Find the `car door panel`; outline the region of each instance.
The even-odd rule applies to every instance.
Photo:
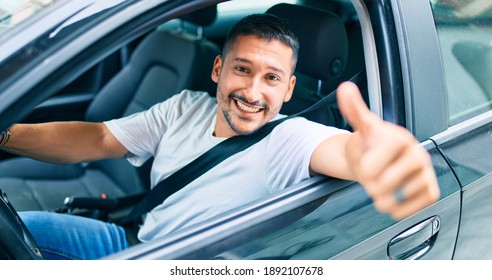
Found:
[[[439,229],[436,235],[432,234],[426,239],[418,238],[406,246],[397,250],[401,254],[410,253],[420,246],[430,245],[425,243],[433,243],[426,254],[419,257],[423,259],[451,259],[453,255],[455,243],[458,231],[460,212],[460,198],[459,185],[450,168],[439,152],[430,141],[426,141],[425,146],[431,155],[440,188],[441,194],[439,201],[413,216],[399,222],[385,229],[379,233],[356,245],[333,257],[336,259],[390,259],[389,253],[391,253],[390,242],[395,238],[406,232],[407,233],[418,230],[421,223],[431,218],[437,217],[439,220]],[[371,221],[366,221],[366,227],[371,227]],[[421,233],[430,227],[419,228]],[[419,239],[422,243],[414,243]],[[436,240],[429,240],[434,237]]]
[[[417,214],[400,222],[396,222],[387,215],[379,213],[374,207],[370,199],[359,185],[355,184],[334,193],[317,209],[296,223],[304,222],[295,229],[290,225],[271,236],[263,238],[263,249],[247,257],[257,259],[267,256],[266,252],[270,253],[271,258],[279,257],[293,259],[389,259],[388,252],[388,245],[393,238],[421,223],[429,218],[439,217],[439,233],[430,237],[435,238],[431,247],[422,258],[427,259],[452,259],[459,224],[460,204],[459,185],[447,164],[436,149],[432,148],[430,151],[441,188],[441,199],[437,203]],[[405,251],[412,251],[415,247],[407,247]],[[427,147],[433,147],[433,143],[427,142]],[[429,242],[428,239],[422,239],[422,243]],[[256,243],[255,248],[262,248]],[[278,254],[271,254],[274,250]],[[294,236],[293,232],[298,232]]]

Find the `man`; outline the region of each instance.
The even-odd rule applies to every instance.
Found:
[[[185,91],[143,112],[121,119],[101,123],[61,122],[31,125],[19,124],[11,127],[8,142],[2,140],[4,150],[49,162],[84,162],[107,158],[127,157],[129,161],[136,165],[143,163],[151,156],[155,158],[151,173],[151,180],[153,186],[218,143],[232,136],[251,134],[268,122],[277,118],[282,104],[290,99],[297,79],[293,74],[297,58],[298,42],[284,21],[273,15],[249,15],[234,26],[226,39],[222,55],[215,59],[211,77],[217,84],[217,100],[201,92]],[[410,133],[403,128],[384,122],[367,109],[356,86],[345,82],[338,89],[338,100],[341,111],[349,122],[357,131],[353,133],[307,121],[302,118],[293,118],[277,126],[268,136],[245,151],[237,153],[171,196],[145,216],[139,235],[140,241],[147,241],[167,234],[227,211],[318,174],[358,181],[363,185],[379,210],[399,219],[414,213],[438,199],[439,189],[429,156]],[[70,258],[75,259],[98,258],[128,247],[123,229],[116,225],[79,217],[50,213],[29,212],[20,214],[43,252],[45,258]]]

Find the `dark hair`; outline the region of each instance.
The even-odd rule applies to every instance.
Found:
[[[239,36],[246,35],[255,35],[261,38],[267,39],[269,41],[274,40],[278,40],[280,41],[292,49],[294,65],[297,63],[299,44],[297,37],[295,36],[288,23],[275,15],[267,14],[254,14],[245,17],[235,24],[231,29],[226,37],[222,53],[223,57],[225,57],[231,49]]]

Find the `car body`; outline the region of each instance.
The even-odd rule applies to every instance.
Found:
[[[367,74],[367,100],[372,111],[387,121],[403,126],[413,133],[431,155],[442,196],[436,203],[401,221],[396,221],[375,209],[372,201],[358,183],[318,176],[254,202],[161,239],[135,246],[106,258],[113,259],[488,259],[492,258],[492,166],[492,85],[489,78],[492,68],[492,7],[487,1],[419,0],[341,0],[337,1],[289,1],[301,5],[306,4],[339,12],[346,22],[356,23],[360,33],[349,34],[360,40],[362,54],[357,62]],[[79,120],[100,88],[121,68],[119,56],[123,51],[130,51],[143,35],[163,24],[172,25],[172,20],[188,12],[218,3],[218,16],[214,24],[203,29],[204,35],[220,44],[231,25],[241,17],[254,12],[263,12],[278,0],[254,5],[249,1],[169,1],[94,0],[90,1],[54,1],[48,6],[34,13],[32,17],[2,32],[0,44],[0,128],[5,128],[16,122],[26,121]],[[3,21],[13,16],[4,14]]]

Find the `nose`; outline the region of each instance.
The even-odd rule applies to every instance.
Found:
[[[243,94],[247,101],[251,103],[259,102],[261,100],[262,90],[262,86],[261,79],[256,77],[250,79],[247,85],[244,90]]]

